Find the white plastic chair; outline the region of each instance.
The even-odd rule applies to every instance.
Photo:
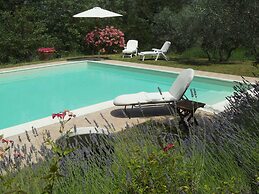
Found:
[[[137,56],[138,50],[137,51],[138,47],[138,41],[136,40],[130,40],[128,41],[126,46],[122,52],[123,54],[123,58],[126,56],[128,56],[132,58],[134,54],[136,56]]]

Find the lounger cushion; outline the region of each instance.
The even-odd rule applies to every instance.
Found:
[[[174,82],[168,92],[163,92],[162,95],[160,93],[156,92],[157,93],[152,93],[142,92],[134,94],[128,94],[119,96],[114,99],[113,103],[117,106],[135,105],[140,104],[148,104],[157,103],[170,102],[177,101],[181,99],[191,83],[193,79],[194,75],[194,70],[190,69],[185,69],[179,74]]]
[[[163,92],[162,95],[162,97],[160,93],[155,93],[139,92],[141,93],[132,94],[128,94],[119,96],[115,98],[113,102],[116,106],[135,105],[139,103],[142,104],[154,102],[155,103],[173,101],[175,100],[175,96],[174,98],[169,92]]]
[[[168,92],[163,92],[162,95],[160,93],[156,92],[157,93],[147,93],[145,94],[149,101],[152,102],[159,102],[170,101],[174,101],[176,100],[174,96],[173,96]]]
[[[177,99],[175,100],[180,100],[184,94],[187,88],[188,88],[192,81],[194,76],[194,70],[190,69],[185,69],[185,70],[181,72],[169,90],[169,93]]]
[[[135,104],[140,103],[146,103],[148,102],[145,95],[147,93],[145,92],[139,92],[141,93],[129,94],[121,95],[115,98],[113,102],[115,104],[113,105],[117,105],[119,106]]]

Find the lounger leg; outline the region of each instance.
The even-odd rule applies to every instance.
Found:
[[[162,55],[165,59],[167,62],[168,60],[165,54],[163,52]]]
[[[143,62],[145,59],[145,55],[143,55],[142,60]]]
[[[126,104],[124,107],[124,111],[126,115],[126,117],[127,115],[130,120],[130,116],[129,111],[128,113],[126,106],[127,108]]]
[[[158,60],[160,53],[158,53],[155,60],[156,62]]]

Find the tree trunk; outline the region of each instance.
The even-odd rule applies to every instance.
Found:
[[[228,61],[232,54],[232,52],[237,48],[231,48],[228,52],[225,60]]]
[[[219,53],[219,60],[220,62],[224,61],[224,56],[223,58],[224,54],[224,50],[221,50],[220,48]],[[222,54],[222,52],[223,52],[223,53]]]
[[[220,56],[219,61],[222,62],[228,61],[232,54],[232,52],[237,48],[235,47],[228,49],[223,49],[219,50],[219,58]]]
[[[208,50],[206,49],[204,51],[206,54],[209,62],[210,60],[211,62],[211,56]]]
[[[259,61],[259,53],[257,51],[256,47],[254,45],[253,49],[253,53],[255,57],[255,58],[256,61],[255,61],[258,65]]]

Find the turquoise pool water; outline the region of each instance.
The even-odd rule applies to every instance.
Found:
[[[138,69],[91,62],[81,62],[67,65],[58,66],[13,72],[0,74],[0,129],[20,124],[45,117],[57,112],[67,109],[71,110],[113,99],[117,96],[122,94],[139,92],[143,91],[152,92],[156,92],[158,86],[164,91],[168,90],[178,74],[167,73],[149,70]],[[214,104],[224,100],[226,96],[230,95],[233,91],[231,82],[222,81],[211,79],[196,77],[189,88],[196,88],[198,96],[197,100],[210,104]],[[192,99],[189,89],[186,93],[189,98]]]

